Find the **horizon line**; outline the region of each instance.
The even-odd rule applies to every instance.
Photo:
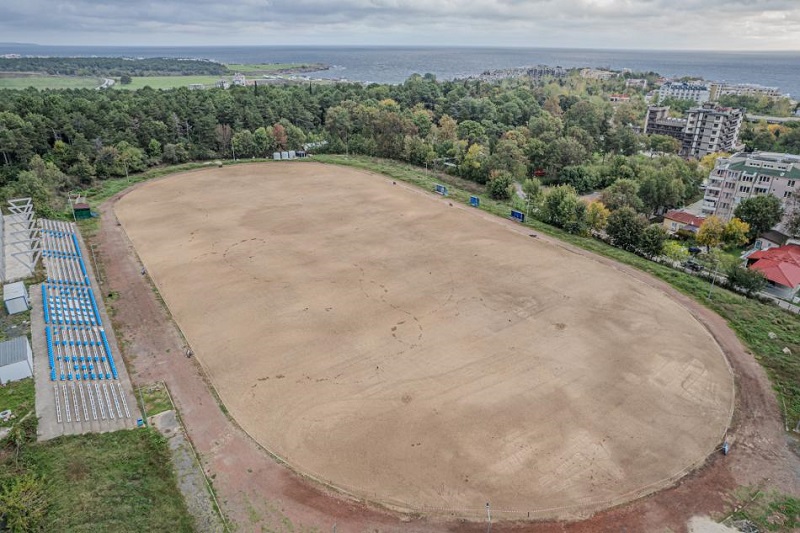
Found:
[[[800,50],[787,49],[741,50],[699,49],[677,48],[612,48],[577,46],[565,46],[561,47],[549,46],[503,45],[441,44],[274,44],[165,44],[49,44],[18,42],[0,42],[0,46],[26,46],[74,48],[78,47],[91,48],[257,48],[395,48],[422,49],[431,48],[454,49],[525,49],[595,51],[631,52],[694,52],[717,53],[746,54],[781,53],[800,53]]]

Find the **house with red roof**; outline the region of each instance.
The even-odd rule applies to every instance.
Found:
[[[782,298],[791,300],[800,286],[800,245],[794,244],[789,244],[779,247],[756,251],[747,257],[747,268],[754,270],[758,270],[767,278],[771,292]]]
[[[664,215],[663,226],[669,233],[673,234],[681,230],[684,230],[695,234],[705,220],[705,218],[697,216],[685,211],[675,210],[670,210]]]

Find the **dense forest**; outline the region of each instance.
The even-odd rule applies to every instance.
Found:
[[[187,89],[122,91],[71,90],[67,91],[0,91],[0,184],[3,196],[33,195],[40,211],[60,208],[59,199],[68,191],[87,187],[96,181],[140,171],[150,166],[220,158],[270,157],[276,149],[298,149],[309,141],[326,141],[323,151],[362,154],[436,167],[484,185],[495,198],[508,198],[514,182],[524,183],[535,197],[539,185],[566,185],[568,210],[581,211],[583,202],[575,202],[577,194],[606,189],[603,198],[608,208],[630,207],[645,215],[681,205],[699,196],[699,184],[709,170],[673,155],[679,146],[672,139],[654,135],[651,139],[636,133],[631,125],[640,125],[646,108],[641,96],[613,107],[604,95],[617,89],[624,81],[602,82],[575,77],[539,85],[521,80],[492,83],[477,81],[437,81],[433,75],[414,75],[401,85],[317,84],[282,86],[236,87],[230,90],[191,91]],[[558,213],[551,222],[563,226],[583,213]],[[582,221],[575,231],[586,231]]]
[[[22,57],[20,58],[0,58],[0,72],[33,72],[54,75],[81,76],[100,76],[119,77],[123,75],[134,76],[184,75],[222,75],[228,73],[227,67],[220,63],[204,60],[195,59],[149,58],[65,57]]]

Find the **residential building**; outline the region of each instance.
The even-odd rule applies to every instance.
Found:
[[[237,73],[233,76],[232,83],[235,86],[245,86],[246,84],[246,78],[245,74]]]
[[[495,82],[507,79],[525,78],[529,78],[534,82],[538,82],[549,78],[561,79],[566,78],[568,74],[568,70],[558,66],[539,65],[531,67],[522,67],[506,69],[490,70],[485,71],[477,77],[467,78],[470,79],[479,79],[483,81]]]
[[[761,152],[738,153],[726,158],[719,158],[709,176],[705,191],[702,207],[702,215],[716,215],[726,221],[733,217],[734,208],[744,199],[759,195],[771,194],[786,203],[796,192],[800,184],[800,156],[780,153]]]
[[[631,78],[626,80],[625,84],[626,88],[636,88],[646,90],[648,86],[648,81],[645,79],[641,79]]]
[[[791,300],[795,295],[800,287],[800,245],[793,244],[758,251],[750,255],[747,259],[747,268],[759,271],[768,279],[768,292],[785,299]]]
[[[766,250],[773,248],[777,248],[786,244],[790,241],[790,237],[780,231],[772,229],[762,234],[755,241],[753,251]]]
[[[580,71],[581,77],[590,79],[603,80],[608,80],[618,75],[618,73],[612,71],[600,69],[589,68],[585,68]]]
[[[654,134],[671,136],[683,142],[683,134],[686,124],[686,119],[669,117],[669,106],[649,106],[645,120],[645,134],[649,135]]]
[[[228,81],[224,79],[220,79],[215,83],[215,87],[221,89],[226,90],[230,87],[230,83]]]
[[[735,150],[744,115],[741,109],[720,107],[710,103],[689,110],[683,138],[682,155],[699,159],[708,154],[719,152],[731,152]]]
[[[709,103],[699,107],[690,109],[685,119],[669,117],[669,106],[649,106],[645,121],[645,133],[649,135],[655,134],[672,136],[681,142],[681,155],[687,157],[700,158],[708,154],[723,151],[731,151],[735,149],[744,114],[738,109],[719,107]]]
[[[695,233],[706,219],[704,217],[700,217],[684,211],[676,210],[670,210],[664,215],[663,226],[669,233],[673,234],[679,231],[685,231]]]
[[[658,89],[659,101],[662,102],[667,98],[671,98],[683,100],[692,100],[699,104],[702,104],[710,100],[710,92],[709,87],[705,85],[683,82],[666,82]]]
[[[780,92],[778,87],[768,87],[756,84],[733,84],[722,82],[714,82],[709,85],[711,100],[717,100],[722,96],[749,96],[758,98],[765,97],[775,100],[784,96]]]
[[[201,90],[205,89],[205,85],[203,84],[189,84],[188,86],[189,90]]]

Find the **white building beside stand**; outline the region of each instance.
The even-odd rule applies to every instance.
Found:
[[[32,352],[30,344],[27,337],[21,336],[4,342],[0,343],[0,384],[5,385],[10,382],[24,379],[33,376],[33,371]]]
[[[20,281],[13,283],[4,285],[3,289],[5,309],[9,315],[11,315],[24,312],[30,309],[29,296],[27,289],[24,283]]]

